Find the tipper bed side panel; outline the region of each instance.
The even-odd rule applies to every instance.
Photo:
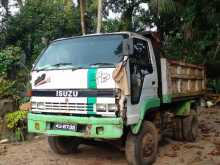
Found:
[[[166,103],[165,101],[170,99],[170,101],[172,100],[179,99],[187,97],[193,97],[202,95],[205,92],[206,88],[205,70],[204,66],[185,63],[184,62],[168,60],[164,58],[161,58],[162,79],[162,84],[163,102]],[[163,99],[165,98],[170,98],[168,99]]]

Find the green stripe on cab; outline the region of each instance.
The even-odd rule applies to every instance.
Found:
[[[97,68],[90,68],[88,69],[87,78],[87,83],[88,89],[97,89],[96,76],[97,72]],[[87,104],[91,105],[92,103],[92,105],[96,104],[97,100],[96,97],[87,97]],[[87,109],[87,113],[90,114],[95,114],[93,107],[91,109]]]

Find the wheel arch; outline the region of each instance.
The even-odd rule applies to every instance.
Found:
[[[195,98],[194,100],[188,100],[180,102],[177,103],[174,109],[175,115],[178,116],[188,116],[190,114],[191,110],[192,109],[197,110],[198,102]]]
[[[149,98],[142,102],[138,110],[140,114],[140,116],[138,122],[135,124],[131,125],[131,132],[134,134],[138,134],[138,133],[145,118],[148,113],[152,109],[160,107],[160,99],[157,97],[151,97],[153,98]]]

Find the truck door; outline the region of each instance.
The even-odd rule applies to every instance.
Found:
[[[158,97],[157,92],[158,88],[158,84],[157,71],[155,58],[153,50],[151,43],[151,41],[144,38],[133,38],[134,51],[133,55],[129,57],[130,85],[131,94],[130,101],[128,101],[127,106],[128,104],[127,113],[127,124],[132,124],[136,123],[139,119],[140,115],[140,111],[139,113],[140,108],[144,103],[147,99],[152,98]]]

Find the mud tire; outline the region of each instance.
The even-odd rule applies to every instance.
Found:
[[[80,140],[78,138],[72,137],[56,136],[49,136],[48,139],[48,143],[50,147],[55,153],[64,155],[65,154],[70,154],[74,152],[77,152],[79,144],[80,144]]]
[[[198,136],[198,124],[199,126],[198,116],[195,110],[192,110],[189,116],[188,116],[184,118],[183,119],[183,123],[182,121],[183,125],[182,127],[183,131],[183,136],[185,141],[192,142],[196,141],[196,140]]]
[[[142,126],[138,134],[136,135],[135,135],[131,133],[132,132],[128,133],[126,142],[125,151],[126,158],[128,162],[129,165],[147,165],[152,164],[155,160],[157,156],[158,148],[158,143],[159,139],[158,136],[158,132],[155,126],[152,122],[146,121],[144,122],[143,122]],[[145,144],[150,144],[148,145],[143,145]],[[147,147],[147,151],[146,153],[146,149]]]
[[[173,136],[175,140],[179,141],[183,141],[184,140],[182,128],[182,118],[180,117],[176,117],[174,120],[174,125]]]
[[[198,124],[199,126],[198,116],[196,112],[196,110],[192,109],[189,115],[184,117],[176,117],[174,120],[174,132],[173,130],[174,139],[180,141],[195,142],[198,136]]]

